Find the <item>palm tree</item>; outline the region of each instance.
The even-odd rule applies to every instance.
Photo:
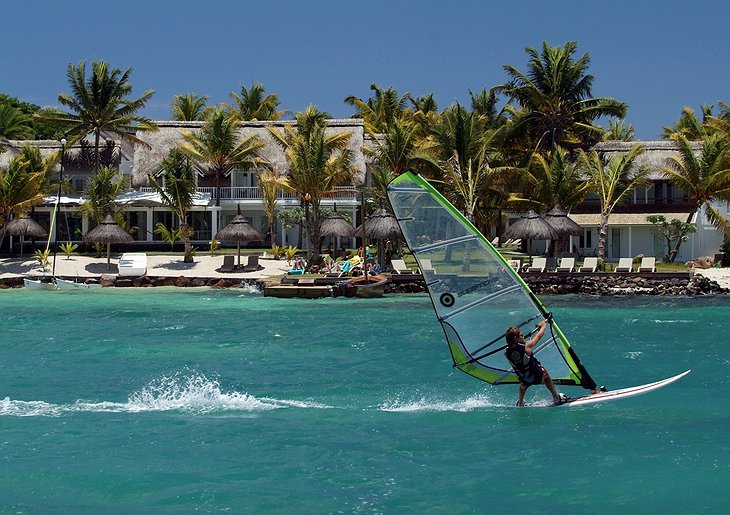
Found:
[[[204,120],[206,116],[210,113],[213,108],[206,106],[207,96],[199,96],[193,93],[175,95],[172,102],[172,119],[178,121],[197,121]]]
[[[69,113],[54,111],[37,114],[43,119],[63,124],[68,128],[67,133],[70,145],[93,133],[94,139],[95,171],[100,170],[99,151],[102,134],[111,133],[123,140],[145,144],[134,135],[138,131],[157,130],[157,126],[150,120],[136,113],[142,109],[153,94],[154,90],[147,90],[137,99],[127,99],[133,90],[129,80],[132,69],[128,68],[123,72],[117,68],[110,68],[105,61],[96,61],[92,63],[91,75],[87,78],[85,61],[81,61],[78,66],[68,65],[67,75],[72,94],[61,93],[58,97],[58,102],[73,112]]]
[[[544,41],[541,53],[531,47],[525,48],[528,55],[528,71],[524,73],[509,65],[503,66],[511,80],[493,89],[498,93],[504,93],[519,106],[511,131],[513,138],[527,138],[535,149],[544,150],[560,145],[570,150],[578,148],[587,149],[602,139],[603,129],[593,122],[603,116],[624,117],[628,107],[625,103],[607,97],[593,98],[590,93],[594,76],[586,74],[590,61],[588,53],[583,54],[578,60],[572,59],[578,45],[574,42],[569,42],[562,46],[553,47]]]
[[[169,207],[177,216],[180,222],[180,229],[184,243],[184,262],[193,263],[193,250],[190,237],[191,230],[188,224],[188,213],[193,204],[193,200],[196,190],[195,171],[187,155],[181,150],[173,147],[161,163],[161,176],[164,182],[162,186],[153,176],[149,177],[151,183],[160,195],[163,203]]]
[[[583,179],[581,170],[577,163],[571,160],[567,151],[561,147],[556,147],[553,151],[546,154],[534,152],[530,163],[523,175],[523,183],[526,191],[530,191],[530,199],[541,204],[544,209],[549,209],[557,205],[569,211],[574,207],[583,202],[591,190],[591,183]]]
[[[708,121],[712,116],[712,105],[701,105],[702,121],[698,118],[694,110],[688,106],[683,107],[680,118],[675,122],[673,126],[663,126],[662,138],[668,140],[676,140],[680,135],[691,141],[698,141],[703,139],[708,136],[711,131],[708,131]]]
[[[86,191],[87,199],[84,203],[80,205],[79,210],[89,218],[94,225],[98,225],[107,215],[115,216],[122,211],[115,204],[115,199],[127,190],[127,181],[121,172],[119,172],[115,167],[103,166],[87,181]]]
[[[730,237],[730,223],[714,205],[714,201],[730,202],[730,148],[727,140],[720,134],[711,135],[704,140],[698,156],[689,139],[681,134],[676,134],[675,139],[679,147],[679,154],[671,157],[669,165],[662,169],[665,174],[676,187],[688,193],[693,203],[693,209],[688,216],[686,223],[690,223],[695,214],[704,206],[708,221],[715,226],[724,230],[726,237]],[[669,259],[673,262],[682,241],[678,241],[674,249],[670,252]]]
[[[205,175],[213,176],[215,180],[216,196],[216,206],[220,206],[221,179],[235,168],[253,168],[264,161],[258,156],[258,152],[265,144],[255,135],[241,140],[238,129],[240,124],[240,120],[237,114],[228,112],[224,109],[218,109],[209,116],[199,133],[186,132],[182,134],[184,140],[179,147],[189,155]]]
[[[579,160],[582,168],[589,177],[593,187],[597,192],[600,204],[601,218],[599,234],[598,257],[601,262],[605,257],[605,247],[608,223],[609,218],[616,206],[627,199],[630,192],[645,183],[648,176],[648,169],[643,166],[636,168],[634,166],[636,158],[643,150],[639,145],[635,145],[626,153],[614,156],[605,165],[598,153],[594,150],[589,153],[581,152]]]
[[[622,141],[626,142],[633,141],[635,137],[635,130],[632,124],[627,124],[625,120],[618,117],[617,119],[610,121],[608,129],[604,134],[604,141]]]
[[[372,97],[366,101],[351,95],[345,98],[344,102],[355,107],[356,111],[353,117],[362,118],[365,124],[365,130],[370,134],[379,134],[385,132],[386,128],[395,120],[399,118],[404,114],[406,107],[406,103],[411,96],[407,93],[399,97],[397,92],[392,86],[384,89],[374,83],[369,87],[374,93]]]
[[[289,183],[285,175],[280,174],[275,170],[267,169],[262,171],[257,172],[257,181],[263,192],[263,204],[266,215],[269,222],[272,250],[276,243],[276,203],[278,192],[290,189]]]
[[[14,139],[29,139],[33,137],[35,133],[32,127],[30,117],[24,114],[19,110],[7,104],[0,104],[0,141]]]
[[[20,154],[11,159],[5,171],[0,170],[0,215],[3,221],[2,232],[0,236],[0,246],[2,245],[6,232],[7,224],[13,216],[18,216],[24,212],[41,203],[49,188],[49,181],[60,156],[60,153],[56,153],[45,159],[41,157],[39,148],[26,145],[21,148]]]
[[[297,113],[295,117],[297,125],[285,127],[283,133],[270,127],[269,132],[284,150],[290,168],[288,178],[289,187],[297,193],[305,209],[305,223],[308,241],[308,259],[311,263],[314,256],[319,256],[321,249],[321,241],[320,232],[321,214],[320,204],[323,196],[333,191],[336,185],[351,183],[354,172],[352,151],[347,149],[351,136],[350,132],[327,134],[327,114],[310,105],[304,112]]]
[[[243,85],[240,86],[240,96],[235,92],[230,93],[235,103],[234,108],[238,114],[241,120],[248,121],[278,120],[287,114],[287,111],[277,111],[277,107],[281,104],[276,94],[271,94],[265,95],[265,89],[262,83],[254,83],[248,89]]]

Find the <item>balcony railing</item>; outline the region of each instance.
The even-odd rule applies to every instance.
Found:
[[[222,187],[220,190],[220,197],[221,201],[228,201],[263,200],[263,190],[259,187]],[[329,194],[324,195],[323,198],[334,200],[346,200],[357,201],[356,189],[352,186],[342,186],[340,187],[335,187],[335,191]],[[298,194],[279,191],[277,194],[277,200],[298,200]],[[216,198],[216,187],[198,187],[197,192],[202,193],[209,194],[214,201]],[[156,191],[152,188],[140,188],[140,192],[151,193]]]

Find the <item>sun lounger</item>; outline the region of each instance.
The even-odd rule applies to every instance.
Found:
[[[118,262],[118,276],[130,276],[137,277],[145,275],[147,271],[147,257],[145,253],[123,253]]]
[[[421,273],[428,273],[435,274],[435,271],[433,267],[430,259],[421,259],[420,261],[421,269]]]
[[[413,274],[414,272],[406,266],[404,260],[400,259],[391,259],[391,265],[394,273],[399,274]]]
[[[559,263],[556,269],[556,272],[564,273],[573,271],[575,266],[575,258],[569,257],[561,258]]]
[[[529,272],[533,272],[544,273],[547,263],[547,258],[541,257],[534,257],[532,264],[527,270]]]
[[[234,272],[236,267],[235,264],[235,256],[231,255],[225,255],[223,261],[223,265],[217,270],[222,273],[229,272]]]
[[[591,273],[595,273],[598,265],[598,257],[586,257],[582,266],[577,270],[582,273],[586,272]]]
[[[633,272],[633,262],[632,258],[620,258],[619,262],[614,271],[620,273],[629,272]]]
[[[641,262],[636,272],[650,272],[652,273],[656,271],[655,265],[656,257],[643,257]]]
[[[242,271],[245,272],[249,272],[256,271],[259,269],[259,265],[258,260],[259,259],[258,255],[253,255],[248,257],[248,261],[247,264],[242,267]]]

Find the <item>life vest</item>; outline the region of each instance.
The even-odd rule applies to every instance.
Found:
[[[511,346],[508,345],[505,351],[505,355],[507,359],[520,379],[531,381],[533,378],[542,376],[541,366],[539,362],[532,353],[528,354],[524,343],[517,342]]]

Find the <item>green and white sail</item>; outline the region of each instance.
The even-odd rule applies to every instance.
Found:
[[[513,384],[519,382],[504,355],[506,329],[510,326],[521,327],[525,335],[535,330],[536,324],[549,316],[545,308],[522,279],[483,235],[426,180],[412,172],[406,172],[393,180],[388,187],[389,199],[408,246],[413,253],[423,274],[437,317],[443,329],[456,368],[479,379],[494,384]],[[549,372],[555,383],[563,385],[577,385],[594,390],[596,386],[555,321],[551,319],[550,326],[536,348],[536,355]]]

